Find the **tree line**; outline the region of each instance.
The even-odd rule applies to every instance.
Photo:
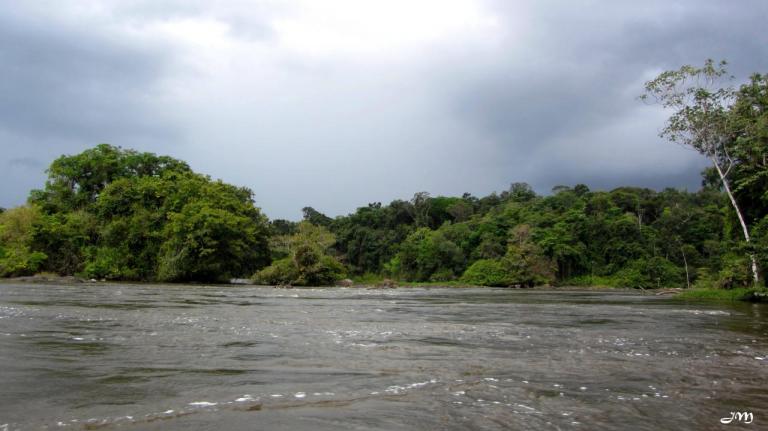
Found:
[[[423,191],[409,199],[371,203],[346,216],[331,218],[310,207],[303,208],[303,221],[270,220],[256,207],[252,191],[193,172],[186,163],[172,158],[102,144],[81,153],[56,159],[50,166],[44,188],[32,191],[26,205],[0,212],[0,277],[48,272],[101,279],[181,282],[188,281],[221,281],[245,276],[266,284],[323,285],[348,277],[383,277],[416,282],[455,282],[491,286],[555,284],[597,284],[643,288],[701,286],[726,288],[764,283],[768,252],[768,75],[754,74],[747,83],[736,89],[723,85],[725,65],[707,61],[702,69],[685,66],[647,83],[645,97],[674,111],[661,134],[674,142],[693,147],[713,162],[702,174],[702,188],[695,192],[622,187],[609,191],[593,191],[583,184],[555,187],[550,195],[540,196],[526,183],[514,183],[506,190],[478,198],[468,193],[458,197],[433,196]]]

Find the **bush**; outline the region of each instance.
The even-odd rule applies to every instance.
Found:
[[[0,214],[0,277],[27,275],[33,274],[39,270],[47,258],[47,254],[37,251],[33,251],[31,247],[35,227],[39,222],[41,217],[37,208],[33,206],[23,206],[5,211]]]
[[[346,278],[347,274],[345,267],[338,260],[331,256],[327,255],[322,255],[318,264],[314,266],[310,272],[307,272],[306,285],[332,285],[338,280]]]
[[[429,281],[434,282],[440,282],[451,281],[455,279],[455,276],[452,270],[444,268],[439,269],[431,275]]]
[[[530,226],[523,224],[517,226],[510,231],[510,237],[506,255],[500,260],[504,267],[509,274],[513,284],[519,284],[529,286],[548,284],[555,281],[555,264],[543,254],[542,249],[532,241],[532,230]]]
[[[269,266],[256,273],[253,278],[254,282],[258,284],[268,284],[272,285],[283,284],[293,284],[299,277],[298,271],[296,266],[291,258],[284,258],[274,262]]]
[[[136,270],[131,268],[129,261],[130,256],[127,251],[109,247],[101,247],[89,249],[87,253],[87,258],[82,275],[88,278],[116,280],[134,280],[138,278]]]
[[[331,256],[325,255],[320,255],[309,265],[303,265],[308,262],[303,259],[299,260],[289,257],[275,262],[271,265],[256,273],[253,278],[254,282],[261,284],[269,284],[273,285],[282,284],[287,284],[307,286],[333,285],[336,281],[346,277],[346,271],[343,265]],[[309,255],[303,254],[304,259]]]
[[[665,258],[657,256],[645,259],[639,259],[632,261],[623,269],[616,274],[616,278],[620,286],[625,287],[647,289],[666,287],[681,287],[684,283],[684,271]]]
[[[240,213],[216,207],[213,203],[200,200],[186,205],[180,213],[171,213],[164,229],[165,240],[160,249],[158,272],[158,278],[163,281],[186,281],[190,280],[205,281],[225,280],[231,277],[250,274],[268,260],[269,253],[265,235],[266,223],[262,216],[253,210],[253,207],[238,201],[233,202],[232,206],[242,206]]]
[[[439,273],[438,277],[445,276],[449,270],[451,275],[455,272],[461,272],[464,268],[464,255],[462,251],[454,242],[450,241],[442,231],[432,231],[428,228],[420,228],[413,232],[404,240],[396,257],[391,261],[390,270],[397,270],[392,275],[400,277],[408,281],[429,281],[434,273]],[[395,268],[394,262],[398,262]]]
[[[566,280],[559,284],[566,285],[575,286],[618,287],[620,283],[617,281],[616,277],[596,275],[580,275],[582,276],[573,277]]]
[[[465,271],[461,278],[461,281],[470,284],[482,286],[507,286],[513,283],[510,275],[501,261],[489,259],[483,259],[475,262]]]
[[[718,287],[717,278],[717,274],[713,274],[709,268],[703,267],[696,270],[697,277],[692,287],[696,289],[710,289]]]
[[[47,258],[45,254],[41,252],[31,252],[28,247],[22,247],[0,248],[0,277],[7,277],[29,275],[36,273]]]
[[[297,232],[292,235],[283,237],[279,243],[284,244],[288,256],[275,262],[268,267],[256,273],[252,279],[257,283],[268,284],[317,285],[331,285],[347,276],[346,269],[336,258],[328,254],[330,247],[336,239],[326,228],[312,225],[307,222],[303,222],[298,225]]]
[[[723,259],[723,264],[721,269],[718,274],[716,285],[717,287],[727,289],[743,287],[750,287],[753,282],[752,275],[750,271],[750,263],[747,257],[732,255],[726,255]]]

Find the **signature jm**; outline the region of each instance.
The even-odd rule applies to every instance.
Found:
[[[752,423],[754,418],[752,412],[730,412],[730,416],[728,417],[721,418],[720,421],[723,424],[729,424],[735,421],[738,423],[743,423],[748,424]]]

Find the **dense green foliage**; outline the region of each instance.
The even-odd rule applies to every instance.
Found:
[[[95,278],[168,281],[213,280],[250,276],[260,283],[305,285],[330,284],[348,275],[370,279],[377,276],[415,282],[450,282],[495,286],[557,284],[593,284],[639,288],[678,287],[729,288],[753,287],[755,271],[764,285],[768,249],[768,75],[754,74],[748,83],[737,89],[674,88],[696,74],[724,75],[709,61],[703,69],[684,67],[679,71],[665,72],[646,89],[677,109],[662,133],[671,139],[693,147],[713,161],[713,167],[703,171],[703,187],[697,192],[622,187],[609,191],[592,191],[584,185],[554,187],[550,196],[538,196],[527,183],[514,183],[505,191],[478,198],[468,193],[459,197],[431,196],[425,192],[416,193],[410,201],[396,200],[387,205],[372,203],[348,215],[331,218],[311,207],[303,208],[304,221],[267,220],[255,206],[251,191],[194,173],[186,163],[168,157],[122,149],[103,144],[75,156],[63,156],[52,163],[44,189],[32,191],[27,206],[0,211],[0,277],[47,271]]]
[[[47,257],[43,252],[32,250],[33,228],[39,222],[41,215],[35,206],[23,206],[6,211],[0,212],[0,277],[34,274]]]
[[[701,286],[732,288],[754,284],[750,257],[755,256],[760,280],[764,283],[764,273],[768,260],[768,75],[753,75],[748,83],[737,89],[696,86],[698,82],[713,83],[726,72],[709,61],[704,68],[683,67],[678,71],[665,72],[646,89],[663,100],[665,106],[677,109],[661,135],[699,150],[714,162],[714,167],[703,171],[703,189],[694,193],[670,189],[659,192],[626,186],[607,192],[592,192],[584,185],[554,187],[551,196],[537,196],[526,183],[513,183],[508,191],[479,198],[466,193],[461,197],[432,197],[426,192],[417,193],[409,202],[397,200],[386,206],[375,203],[329,222],[327,217],[319,217],[315,210],[307,220],[322,220],[338,237],[336,248],[355,275],[373,273],[418,282],[458,280],[468,283],[496,286],[559,283],[586,283],[643,288]],[[751,240],[744,237],[745,225],[752,228]],[[708,79],[697,81],[686,78],[700,75]],[[744,223],[737,217],[739,209],[743,214]],[[733,200],[727,194],[730,184]]]
[[[355,273],[374,272],[410,281],[437,281],[458,280],[473,284],[496,286],[567,283],[572,279],[595,277],[610,280],[610,285],[645,288],[664,286],[684,286],[686,282],[685,267],[688,266],[688,281],[694,283],[699,273],[720,274],[727,269],[728,256],[739,255],[738,233],[729,215],[726,200],[718,190],[707,188],[691,193],[670,189],[660,192],[636,188],[621,188],[608,192],[592,192],[585,186],[579,185],[573,188],[559,186],[551,196],[514,193],[510,191],[479,198],[466,194],[460,199],[469,209],[459,217],[437,213],[444,218],[436,228],[420,227],[415,220],[413,202],[394,201],[391,206],[369,205],[348,216],[336,218],[330,226],[339,239],[336,248]],[[428,208],[421,216],[425,221],[436,219]],[[427,206],[433,199],[426,197]]]
[[[710,59],[706,61],[703,67],[684,66],[677,70],[666,71],[644,85],[646,93],[640,99],[647,100],[652,97],[665,108],[672,112],[660,134],[671,141],[693,149],[711,161],[712,165],[711,177],[719,179],[719,183],[728,198],[742,230],[742,235],[749,252],[750,267],[754,286],[759,283],[760,277],[758,261],[751,232],[753,221],[745,217],[744,204],[735,194],[735,188],[742,188],[756,179],[754,175],[745,175],[745,171],[758,166],[757,174],[758,180],[765,167],[765,148],[761,148],[760,138],[765,105],[760,95],[761,75],[753,75],[751,85],[744,85],[738,93],[731,85],[725,85],[733,78],[728,75],[725,60],[717,64]],[[742,172],[731,175],[734,169]]]
[[[346,268],[331,254],[331,247],[335,241],[335,237],[325,228],[306,221],[297,225],[293,234],[289,235],[281,235],[273,238],[273,252],[281,257],[268,267],[260,271],[254,275],[254,281],[263,284],[320,285],[330,285],[346,276]]]
[[[267,220],[254,205],[250,190],[229,185],[192,172],[184,162],[103,144],[77,155],[59,157],[48,170],[49,177],[44,189],[32,191],[28,207],[22,207],[3,214],[3,230],[10,232],[3,239],[3,275],[29,273],[41,270],[67,275],[77,274],[91,278],[175,281],[211,281],[250,274],[269,263]],[[22,223],[15,221],[24,213],[23,234],[15,233]]]

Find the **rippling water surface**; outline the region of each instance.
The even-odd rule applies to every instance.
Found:
[[[386,429],[531,429],[572,430],[629,429],[726,429],[730,427],[768,428],[768,308],[760,305],[686,305],[658,297],[620,293],[521,291],[502,289],[411,289],[377,290],[335,288],[279,290],[273,288],[132,285],[74,286],[0,284],[0,430],[31,429],[217,429],[349,430]],[[752,412],[753,425],[720,424],[733,411]]]

